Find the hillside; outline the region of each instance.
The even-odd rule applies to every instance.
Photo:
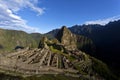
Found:
[[[111,22],[104,26],[99,25],[95,24],[97,25],[85,25],[79,26],[77,25],[70,28],[69,29],[75,34],[82,35],[90,38],[95,43],[96,47],[96,52],[95,54],[91,54],[91,55],[104,61],[109,65],[116,71],[114,72],[118,72],[116,74],[120,75],[120,64],[119,62],[120,58],[119,60],[120,54],[119,56],[120,50],[120,46],[119,48],[120,42],[120,36],[119,38],[120,31],[120,20],[112,22]]]
[[[78,39],[77,40],[81,39],[80,40],[80,44],[78,43],[79,46],[81,46],[80,49],[81,50],[88,53],[89,54],[107,63],[118,76],[120,75],[120,71],[119,67],[120,67],[119,59],[120,55],[119,56],[120,50],[120,46],[119,48],[120,42],[120,36],[119,38],[120,31],[119,33],[120,29],[120,20],[112,22],[111,22],[104,26],[98,24],[82,25],[75,25],[71,27],[69,27],[69,30],[73,33],[79,35]],[[59,29],[54,29],[56,30],[53,30],[47,33],[48,34],[50,34],[54,36],[58,33]],[[86,42],[87,42],[87,47],[84,47]],[[79,38],[80,37],[82,38]]]
[[[107,65],[101,61],[77,49],[77,35],[71,33],[66,27],[62,27],[60,31],[56,34],[60,36],[58,37],[57,35],[56,39],[52,39],[50,40],[45,37],[41,38],[38,48],[26,48],[22,50],[13,52],[6,54],[0,54],[0,70],[2,77],[3,80],[11,79],[26,80],[32,79],[41,80],[48,80],[50,77],[50,80],[55,79],[63,80],[61,79],[69,80],[75,78],[73,79],[80,80],[96,80],[94,79],[103,80],[115,80],[117,79],[109,69]],[[46,76],[46,77],[43,76],[47,75]],[[4,77],[5,75],[6,77],[6,78]],[[15,76],[16,74],[16,78]]]
[[[12,51],[17,47],[37,47],[38,45],[36,42],[29,34],[22,31],[10,30],[0,29],[0,50],[1,54],[3,52],[8,52]]]

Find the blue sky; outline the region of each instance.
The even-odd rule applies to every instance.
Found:
[[[36,32],[45,33],[53,29],[59,28],[64,25],[70,27],[77,24],[101,24],[103,25],[109,22],[110,21],[112,21],[120,19],[120,0],[0,0],[0,11],[1,9],[0,16],[0,28],[10,29],[21,30],[28,32]]]

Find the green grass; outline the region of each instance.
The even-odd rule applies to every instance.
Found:
[[[0,73],[0,80],[23,80],[25,79],[20,76],[14,76],[2,73]]]
[[[0,80],[84,80],[79,78],[73,77],[62,75],[58,74],[60,75],[52,75],[48,74],[44,75],[34,76],[24,77],[18,76],[14,76],[6,74],[0,73]]]
[[[77,59],[73,56],[71,56],[65,53],[60,51],[61,50],[56,49],[52,46],[50,46],[50,50],[54,53],[60,54],[67,57],[70,61],[73,61]]]
[[[5,52],[9,52],[13,50],[16,46],[30,47],[34,47],[32,48],[37,47],[38,47],[37,41],[35,41],[35,40],[31,35],[24,32],[23,31],[9,30],[0,29],[0,44],[1,48],[0,49],[0,53]]]
[[[68,56],[68,54],[64,53],[57,49],[56,49],[52,46],[49,47],[50,49],[53,53],[57,53],[65,56]]]
[[[117,80],[116,76],[112,73],[106,64],[99,60],[95,58],[91,57],[93,65],[92,66],[93,70],[98,73],[98,74],[102,76],[108,80]]]

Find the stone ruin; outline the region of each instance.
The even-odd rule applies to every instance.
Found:
[[[4,71],[5,71],[9,70],[14,72],[14,71],[25,75],[26,73],[26,75],[41,74],[58,74],[62,73],[61,74],[66,72],[75,73],[77,74],[79,72],[76,68],[75,70],[74,62],[83,61],[84,61],[84,54],[83,57],[81,57],[82,53],[83,52],[77,51],[78,52],[74,51],[68,53],[70,54],[67,54],[67,56],[62,55],[64,54],[55,53],[48,49],[44,48],[38,48],[40,49],[35,48],[37,49],[23,49],[23,50],[12,53],[6,54],[0,54],[0,69]],[[68,56],[72,56],[71,55],[75,57],[76,55],[76,60],[72,62],[72,60],[71,62]]]
[[[54,40],[56,42],[53,42],[49,40],[45,37],[40,41],[39,46],[40,47],[32,49],[28,48],[25,48],[21,50],[6,54],[0,54],[0,71],[16,74],[22,74],[28,76],[26,75],[44,74],[66,74],[70,76],[77,77],[82,76],[79,73],[79,71],[76,66],[77,65],[81,64],[81,69],[84,70],[89,67],[91,62],[89,58],[85,55],[86,54],[82,52],[78,50],[77,51],[76,44],[75,35],[70,32],[66,27],[63,27],[61,30],[57,35],[60,33],[60,37],[59,35],[57,38],[58,41]],[[50,48],[53,47],[57,49],[53,50]]]

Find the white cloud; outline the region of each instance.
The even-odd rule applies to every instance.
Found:
[[[27,25],[27,21],[23,19],[15,13],[19,12],[18,11],[24,8],[29,8],[34,11],[37,12],[38,15],[40,15],[44,13],[44,10],[41,8],[36,6],[38,2],[38,0],[0,0],[0,26],[1,28],[10,29],[21,30],[29,32],[37,32],[38,29],[34,27],[29,26]]]
[[[112,17],[105,19],[101,19],[93,21],[89,21],[85,22],[86,25],[91,24],[96,24],[105,25],[109,23],[110,22],[116,21],[120,19],[120,15]]]

